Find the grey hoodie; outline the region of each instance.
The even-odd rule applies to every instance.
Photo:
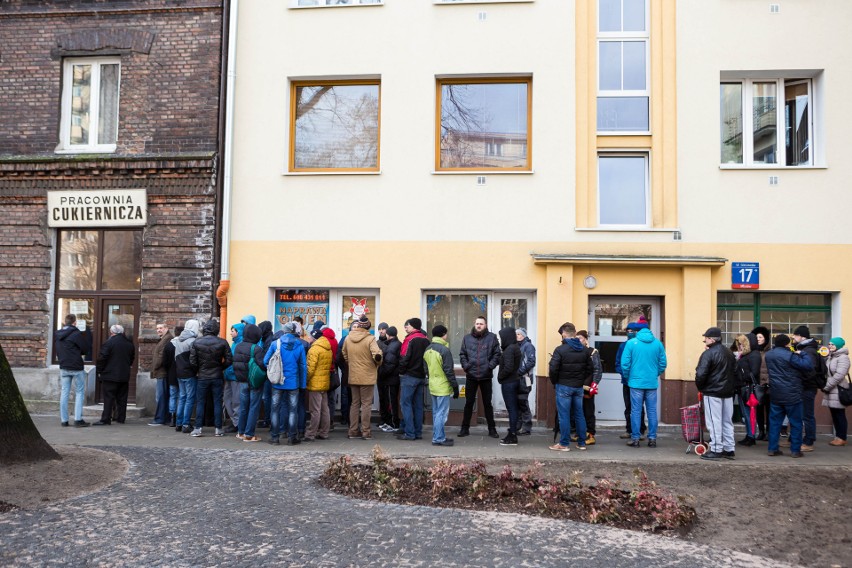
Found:
[[[189,351],[196,338],[198,337],[201,326],[199,321],[191,319],[185,322],[183,331],[180,336],[171,340],[172,343],[175,347],[175,358],[181,354]]]

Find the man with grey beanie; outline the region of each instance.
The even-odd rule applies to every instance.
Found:
[[[518,412],[517,435],[530,435],[532,426],[532,415],[528,399],[534,383],[536,363],[536,350],[528,336],[526,329],[520,327],[516,329],[516,336],[522,355],[522,359],[520,367],[518,371],[521,377],[521,381],[518,396],[518,402],[519,408]]]
[[[130,374],[135,357],[135,348],[132,341],[125,334],[123,326],[116,324],[110,327],[110,337],[101,347],[97,360],[97,377],[101,382],[101,386],[104,402],[104,407],[100,421],[93,424],[96,426],[111,425],[114,405],[116,409],[116,422],[125,423]]]

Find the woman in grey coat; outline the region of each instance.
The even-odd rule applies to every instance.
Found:
[[[838,388],[850,388],[845,378],[850,369],[850,361],[848,350],[845,346],[845,341],[838,336],[829,340],[829,354],[827,362],[828,374],[826,386],[822,389],[824,394],[822,405],[829,408],[834,425],[835,437],[829,444],[835,446],[845,446],[847,442],[847,434],[848,424],[846,414],[846,408],[840,402]]]

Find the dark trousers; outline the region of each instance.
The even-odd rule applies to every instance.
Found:
[[[206,405],[208,391],[212,399],[213,426],[217,429],[222,429],[223,423],[223,401],[224,379],[200,379],[197,381],[196,402],[196,429],[200,429],[202,425],[199,417],[205,416],[205,410],[210,407]]]
[[[587,434],[593,436],[596,434],[595,401],[595,397],[594,396],[583,399],[583,412],[587,427],[586,426]],[[572,417],[572,421],[571,428],[572,434],[576,433],[576,417]]]
[[[466,398],[461,429],[469,429],[474,406],[476,401],[477,389],[479,389],[483,403],[485,415],[489,431],[496,430],[496,424],[494,419],[492,401],[492,378],[479,379],[468,377],[466,383]]]
[[[518,391],[520,382],[516,380],[501,384],[502,395],[509,415],[509,434],[517,434],[517,430],[516,426],[518,421],[519,412],[518,411]]]
[[[518,393],[518,418],[516,426],[516,432],[530,432],[532,427],[532,415],[528,398],[530,393]]]
[[[756,423],[758,431],[758,435],[761,436],[768,432],[768,428],[770,404],[770,394],[767,389],[764,395],[763,399],[760,404],[756,408]]]
[[[846,415],[846,408],[829,408],[834,426],[835,433],[835,437],[845,441],[847,438],[848,423]]]
[[[630,389],[627,385],[623,385],[623,397],[625,406],[626,432],[632,435],[631,416],[631,412],[632,408],[631,403]],[[647,429],[645,415],[645,411],[643,406],[640,420],[641,422],[640,434],[644,435]]]
[[[803,438],[803,444],[811,446],[816,442],[815,399],[817,390],[807,388],[802,391],[802,415],[804,435]]]
[[[341,422],[348,425],[350,421],[350,409],[352,397],[350,388],[347,380],[347,385],[341,387]]]
[[[168,413],[170,391],[167,378],[157,379],[157,400],[156,409],[153,422],[157,423],[166,424],[169,422],[169,411]]]
[[[129,382],[102,381],[101,387],[103,396],[104,406],[101,418],[101,422],[111,423],[114,406],[116,411],[116,421],[120,423],[124,423],[126,419],[126,411],[128,396]]]
[[[380,384],[378,386],[380,415],[382,423],[391,425],[395,428],[399,427],[399,419],[400,415],[399,402],[399,396],[400,388],[399,384]]]

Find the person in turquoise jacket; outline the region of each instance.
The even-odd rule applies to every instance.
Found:
[[[643,405],[648,419],[648,447],[656,447],[657,429],[657,392],[659,385],[659,377],[667,368],[667,360],[664,345],[646,328],[640,330],[635,338],[628,341],[621,359],[622,373],[630,389],[631,405],[631,441],[626,445],[639,448],[640,424]]]

